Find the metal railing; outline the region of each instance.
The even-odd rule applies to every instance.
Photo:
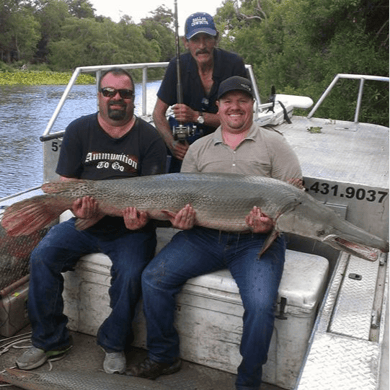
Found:
[[[366,75],[344,74],[337,74],[331,83],[317,102],[313,108],[310,112],[307,117],[309,119],[311,118],[335,85],[340,79],[353,79],[360,80],[360,84],[359,88],[356,108],[355,113],[354,122],[358,124],[358,119],[360,111],[361,104],[363,93],[363,89],[365,80],[389,82],[389,77],[373,76]]]
[[[125,69],[142,69],[142,116],[147,116],[147,85],[148,79],[147,70],[153,68],[164,68],[168,66],[169,62],[157,62],[155,63],[144,63],[130,64],[108,65],[77,67],[74,72],[61,98],[40,139],[43,142],[51,139],[63,137],[64,131],[54,133],[50,133],[51,130],[67,98],[78,77],[82,73],[91,73],[95,72],[96,76],[96,82],[98,82],[102,72],[114,67],[119,67]],[[246,65],[247,70],[254,88],[256,100],[256,113],[258,108],[261,111],[269,106],[261,105],[260,97],[257,86],[253,70],[251,65]]]
[[[96,81],[97,83],[102,72],[114,67],[119,67],[125,69],[142,69],[142,115],[146,116],[147,98],[147,85],[148,79],[147,74],[147,70],[151,68],[164,68],[168,66],[168,62],[160,62],[156,63],[143,63],[131,64],[109,65],[78,67],[75,70],[59,102],[51,118],[48,123],[44,132],[40,138],[41,141],[44,141],[62,136],[64,132],[53,133],[49,134],[66,100],[79,75],[82,73],[89,73],[96,72]]]

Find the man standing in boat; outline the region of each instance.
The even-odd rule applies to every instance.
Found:
[[[190,144],[200,137],[212,133],[221,124],[216,114],[218,110],[216,104],[217,92],[221,82],[230,77],[235,75],[247,77],[244,61],[239,56],[216,47],[219,34],[215,26],[212,16],[202,11],[191,15],[186,19],[184,44],[188,52],[180,56],[180,69],[182,92],[182,103],[178,104],[180,100],[178,96],[177,58],[172,59],[169,64],[157,95],[157,100],[153,114],[154,124],[164,140],[172,156],[170,172],[180,172],[181,163]],[[172,127],[177,125],[177,122],[196,127],[195,134],[190,136],[185,140],[180,141],[176,140],[172,133]],[[170,106],[173,106],[174,117],[167,120],[166,113]]]
[[[103,367],[106,373],[124,372],[126,367],[125,346],[133,341],[132,322],[141,290],[141,273],[153,256],[156,245],[155,228],[144,212],[139,213],[133,208],[126,208],[122,217],[100,216],[97,201],[87,196],[75,201],[72,206],[73,213],[81,221],[92,220],[92,226],[84,230],[77,230],[76,218],[54,225],[31,254],[28,305],[28,313],[32,328],[32,346],[16,360],[17,367],[28,370],[41,366],[50,358],[57,357],[67,352],[72,346],[67,326],[67,318],[63,313],[63,302],[61,294],[63,289],[63,272],[72,270],[82,255],[102,252],[109,256],[112,263],[111,272],[110,303],[111,313],[99,328],[97,342],[106,352]],[[134,85],[131,75],[121,68],[113,68],[101,75],[98,96],[99,112],[76,119],[66,129],[56,171],[63,181],[78,179],[100,180],[125,178],[165,173],[166,147],[154,127],[134,115]]]

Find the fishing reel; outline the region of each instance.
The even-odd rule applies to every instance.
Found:
[[[177,126],[173,126],[172,131],[173,136],[175,140],[181,141],[185,141],[188,137],[192,136],[195,134],[196,126],[192,125],[186,125],[180,124]]]

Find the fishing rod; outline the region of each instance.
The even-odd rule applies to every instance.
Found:
[[[175,17],[175,32],[176,54],[177,81],[177,103],[182,105],[183,101],[183,93],[181,81],[181,76],[180,53],[180,43],[179,30],[178,19],[177,0],[174,1]],[[182,123],[180,121],[178,126],[173,126],[172,131],[174,138],[180,141],[185,141],[187,137],[194,134],[194,130],[192,126],[188,125],[186,126]]]

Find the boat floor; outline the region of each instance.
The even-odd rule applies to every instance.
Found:
[[[236,375],[185,361],[183,361],[182,369],[178,373],[161,377],[155,380],[154,383],[159,383],[172,390],[235,390],[234,386]],[[71,332],[73,337],[73,347],[68,354],[58,361],[53,361],[51,371],[64,371],[103,372],[102,365],[104,357],[104,353],[100,347],[96,344],[96,337],[83,334],[76,332]],[[0,370],[7,368],[15,367],[15,359],[24,351],[20,349],[12,348],[7,352],[0,356],[1,365]],[[146,356],[146,351],[139,348],[135,348],[126,354],[128,364],[141,362]],[[281,390],[281,388],[270,384],[263,383],[260,390]],[[35,370],[37,372],[47,372],[51,369],[49,363],[45,363],[43,366]],[[20,335],[28,333],[31,330],[29,326],[18,333]],[[21,389],[13,384],[6,389],[14,390]],[[30,345],[28,342],[20,345]],[[5,339],[0,337],[0,342]]]

